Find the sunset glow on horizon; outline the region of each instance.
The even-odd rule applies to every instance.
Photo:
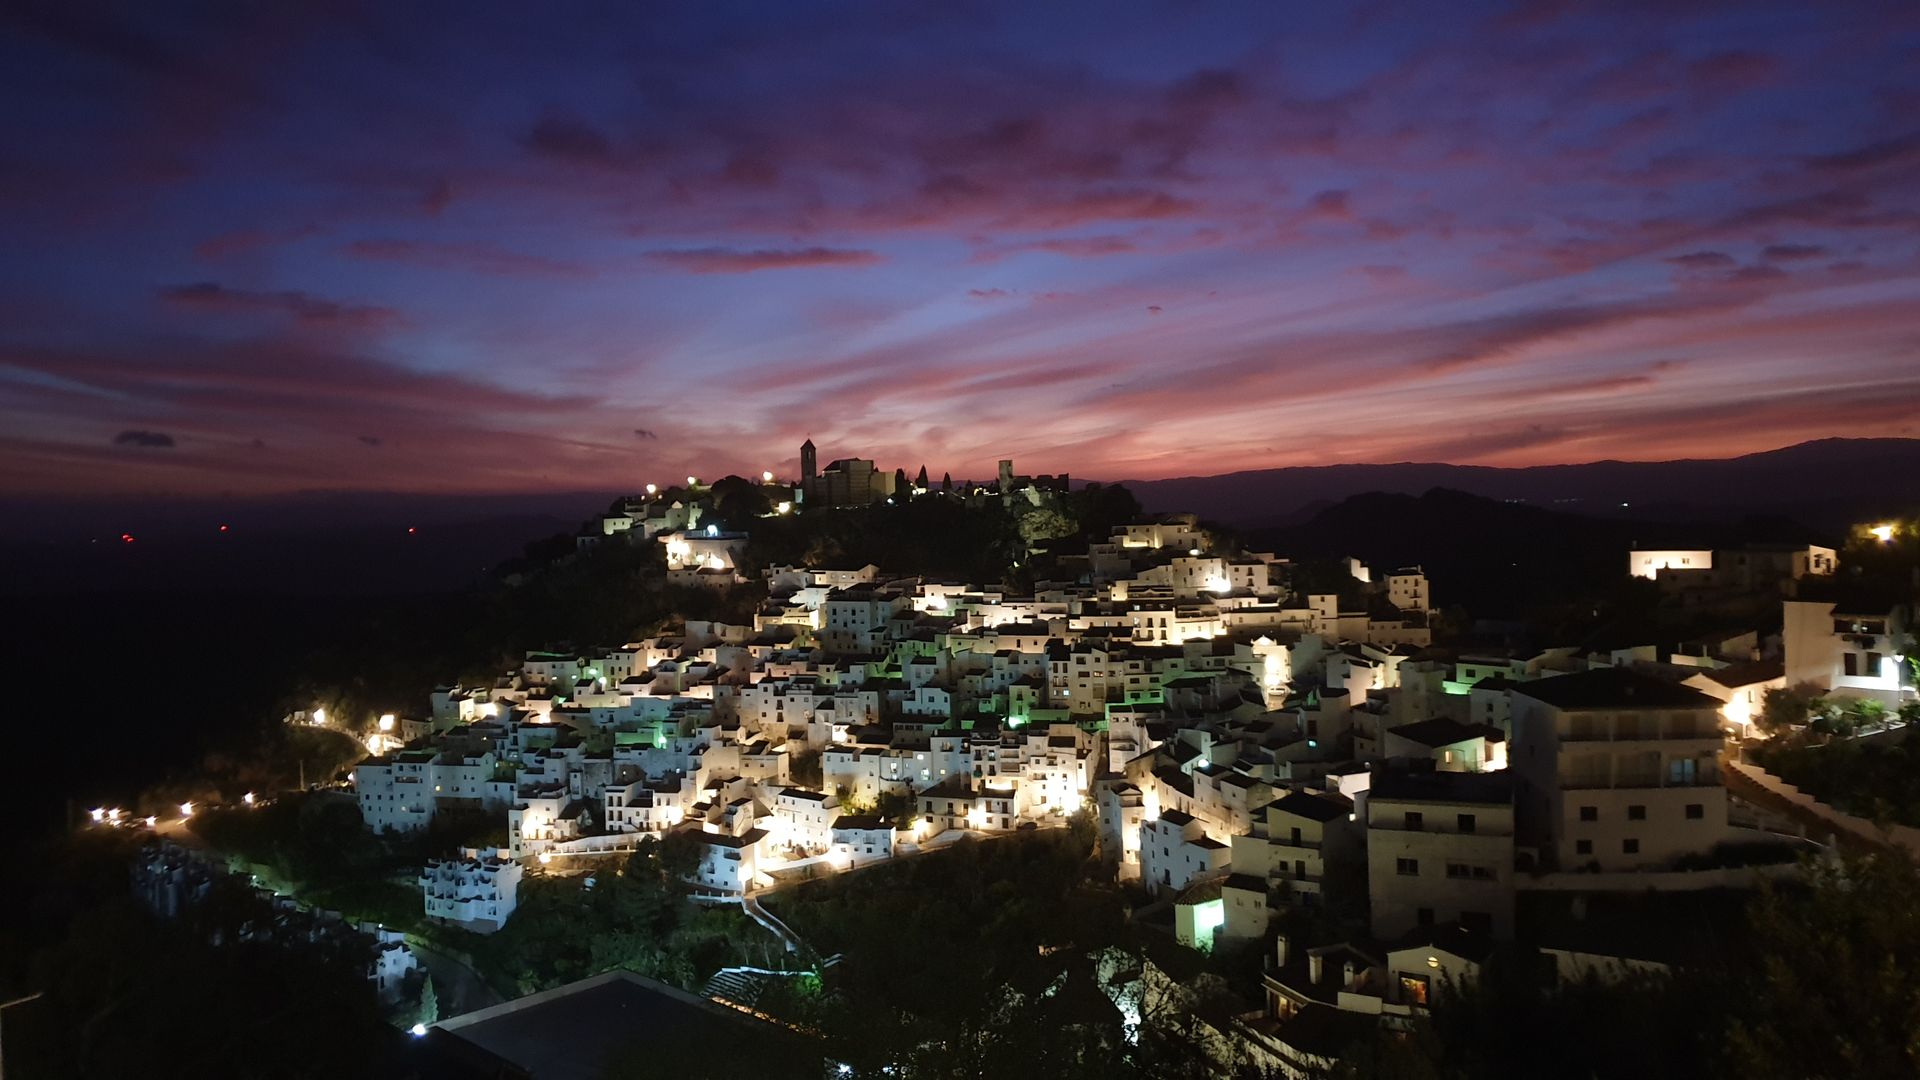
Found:
[[[0,121],[0,211],[9,250],[0,305],[0,495],[273,493],[312,489],[472,492],[639,489],[646,480],[797,473],[799,443],[935,476],[988,477],[1004,456],[1023,469],[1119,481],[1340,462],[1438,461],[1495,465],[1732,456],[1826,436],[1920,436],[1920,6],[1759,4],[1596,12],[1554,3],[1238,8],[1167,2],[1088,5],[345,6],[327,11],[37,8],[0,15],[0,86],[37,105]]]

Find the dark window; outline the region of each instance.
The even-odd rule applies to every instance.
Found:
[[[1631,821],[1641,821],[1646,819],[1646,806],[1637,804],[1627,806],[1627,818]]]
[[[1844,674],[1848,676],[1859,676],[1858,654],[1851,652],[1844,652],[1843,656]]]
[[[1457,816],[1457,828],[1460,833],[1474,833],[1476,829],[1476,815],[1463,813]]]
[[[1882,658],[1879,652],[1870,651],[1865,654],[1866,658],[1864,667],[1865,673],[1868,677],[1877,677],[1880,671]]]
[[[1583,839],[1575,842],[1575,852],[1579,855],[1590,855],[1592,852],[1592,841]]]
[[[1447,878],[1452,879],[1468,878],[1472,876],[1472,868],[1465,864],[1457,863],[1447,863],[1445,868]]]
[[[1434,924],[1435,920],[1435,916],[1434,909],[1427,907],[1417,908],[1417,923],[1422,926],[1430,926]]]
[[[1302,843],[1302,830],[1297,827],[1291,828],[1291,842],[1296,845]]]
[[[1581,806],[1579,812],[1579,819],[1583,822],[1592,822],[1597,821],[1597,807],[1591,806]]]
[[[1639,841],[1633,838],[1623,839],[1623,853],[1631,855],[1639,853]]]
[[[1406,812],[1404,816],[1404,827],[1409,830],[1419,830],[1423,828],[1423,814],[1420,812]]]
[[[1690,820],[1696,820],[1703,819],[1704,815],[1704,808],[1703,804],[1687,804],[1685,808],[1685,817]]]
[[[1417,859],[1407,858],[1396,858],[1396,870],[1399,875],[1406,876],[1417,876],[1419,872]]]

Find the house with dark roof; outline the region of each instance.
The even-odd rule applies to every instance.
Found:
[[[1372,774],[1366,807],[1368,881],[1372,932],[1382,939],[1393,939],[1423,927],[1456,922],[1488,936],[1507,937],[1513,933],[1515,894],[1515,825],[1512,776],[1507,772],[1469,773],[1377,767]]]
[[[1191,815],[1175,809],[1166,809],[1155,818],[1143,822],[1140,829],[1141,881],[1151,893],[1182,889],[1205,877],[1225,874],[1230,866],[1231,850],[1228,845],[1207,835],[1202,823]]]
[[[1735,738],[1744,737],[1763,707],[1765,696],[1771,690],[1784,688],[1786,684],[1784,662],[1777,658],[1740,663],[1718,668],[1707,668],[1683,681],[1684,685],[1721,700],[1720,711],[1725,731]]]
[[[1329,883],[1339,877],[1337,871],[1348,866],[1357,871],[1365,862],[1362,831],[1353,820],[1354,802],[1336,792],[1293,791],[1269,803],[1258,812],[1256,825],[1249,832],[1231,837],[1233,872],[1263,881],[1275,892],[1294,902],[1312,905],[1325,901]]]
[[[1722,747],[1720,700],[1696,689],[1623,668],[1603,668],[1526,683],[1514,692],[1510,765],[1517,779],[1519,823],[1524,842],[1542,849],[1550,866],[1562,869],[1634,870],[1667,868],[1682,857],[1706,854],[1727,839],[1727,793],[1721,782],[1716,758]]]
[[[1503,768],[1506,763],[1506,736],[1500,728],[1478,724],[1466,724],[1448,717],[1439,717],[1386,729],[1383,735],[1381,750],[1384,757],[1390,759],[1430,761],[1435,769],[1453,772],[1478,772]]]

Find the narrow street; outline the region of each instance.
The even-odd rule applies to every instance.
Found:
[[[504,1000],[464,961],[410,937],[408,943],[423,966],[431,975],[439,1005],[439,1019],[446,1019],[499,1004]]]

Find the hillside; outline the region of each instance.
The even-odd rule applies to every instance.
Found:
[[[1620,595],[1627,585],[1626,556],[1631,547],[1710,546],[1754,542],[1801,542],[1811,538],[1806,529],[1781,519],[1751,519],[1723,524],[1675,524],[1624,518],[1595,518],[1438,488],[1419,495],[1374,492],[1347,498],[1294,525],[1247,530],[1246,542],[1256,550],[1272,550],[1302,561],[1354,555],[1378,571],[1419,563],[1433,582],[1436,599],[1443,608],[1462,607],[1475,618],[1538,617],[1545,610],[1573,602]]]

